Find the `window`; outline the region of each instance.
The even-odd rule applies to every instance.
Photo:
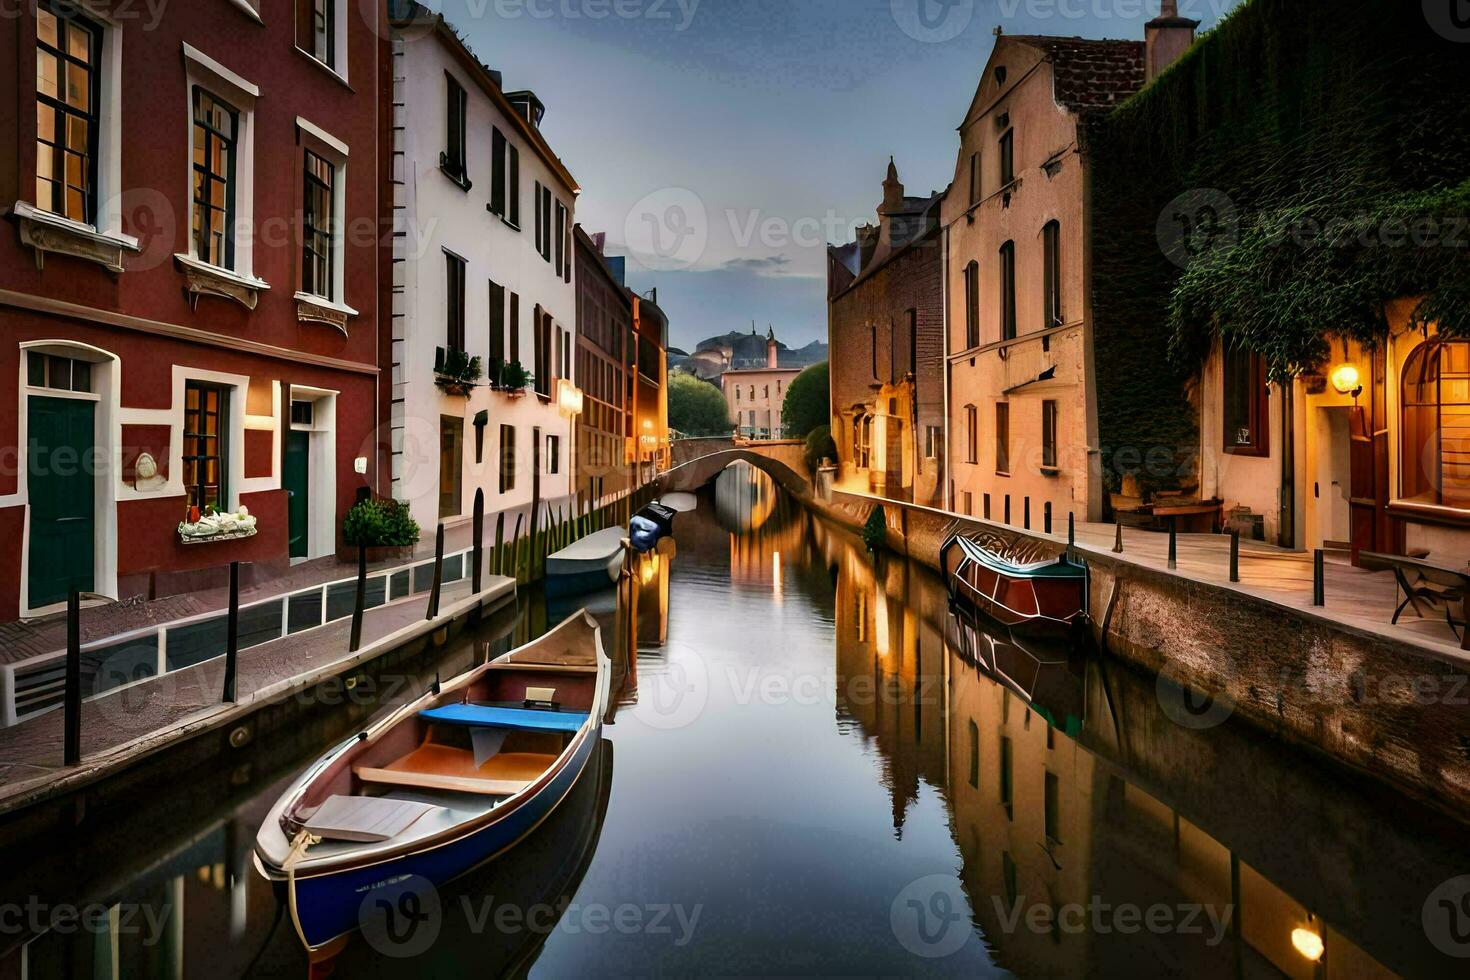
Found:
[[[1014,129],[1009,129],[999,138],[1000,174],[1000,182],[1002,187],[1011,183],[1014,179]]]
[[[1470,342],[1431,339],[1415,348],[1406,360],[1403,374],[1401,460],[1401,491],[1405,499],[1451,507],[1470,508]]]
[[[507,143],[507,150],[508,157],[507,166],[508,174],[507,181],[508,211],[507,220],[519,230],[521,218],[521,200],[519,179],[520,174],[518,146]]]
[[[966,349],[972,349],[979,346],[979,269],[978,262],[972,260],[965,269],[966,311]]]
[[[462,513],[461,480],[463,457],[463,417],[446,415],[441,417],[440,473],[438,514],[439,518],[456,517]]]
[[[968,404],[965,408],[966,436],[966,462],[972,464],[978,464],[978,414],[976,406]]]
[[[31,351],[27,353],[27,383],[32,387],[86,393],[91,391],[91,363],[66,357]]]
[[[313,423],[314,411],[314,402],[306,400],[292,400],[291,405],[290,421],[293,426],[311,427]]]
[[[515,462],[516,448],[515,442],[516,438],[514,426],[501,424],[500,429],[499,492],[503,494],[515,488],[516,474]]]
[[[533,204],[535,210],[534,227],[534,234],[535,246],[539,254],[545,255],[545,240],[547,232],[543,218],[543,212],[541,208],[542,186],[538,180],[534,185]]]
[[[741,398],[738,384],[735,388],[735,400],[737,404],[739,403]]]
[[[1060,843],[1060,793],[1059,780],[1056,774],[1048,771],[1044,773],[1044,819],[1045,835],[1050,843]]]
[[[938,459],[942,450],[942,438],[940,426],[925,426],[925,456],[929,459]]]
[[[450,178],[467,190],[472,186],[467,174],[466,137],[467,94],[455,78],[446,74],[447,91],[446,100],[446,149],[441,155],[441,167]]]
[[[1223,375],[1223,396],[1224,452],[1248,456],[1269,456],[1267,428],[1269,398],[1263,357],[1241,348],[1235,348],[1224,352]]]
[[[297,46],[330,68],[335,66],[336,44],[336,10],[337,0],[297,0]]]
[[[1006,809],[1008,818],[1011,814],[1013,801],[1012,760],[1012,743],[1009,737],[1002,736],[1000,740],[999,793],[999,801]]]
[[[980,183],[981,171],[980,154],[976,152],[970,155],[969,162],[969,202],[971,206],[979,203],[981,196],[981,187]]]
[[[560,453],[560,436],[551,435],[547,437],[547,472],[554,475],[559,473]]]
[[[83,224],[98,224],[98,156],[99,140],[101,28],[65,7],[65,14],[47,4],[37,6],[37,109],[36,206]]]
[[[335,166],[311,150],[305,150],[304,158],[302,292],[334,300],[334,217],[333,213],[336,175]]]
[[[556,239],[554,243],[554,266],[557,276],[562,278],[565,274],[564,265],[566,259],[565,250],[565,232],[567,220],[567,208],[558,199],[555,203],[555,219]]]
[[[488,297],[489,315],[488,330],[489,338],[488,352],[491,365],[505,362],[505,348],[506,292],[503,286],[490,280]]]
[[[228,428],[228,389],[221,386],[189,381],[186,385],[182,451],[183,479],[188,504],[199,507],[201,513],[224,510],[227,505],[227,457],[225,439]]]
[[[552,369],[552,317],[543,311],[539,303],[534,310],[533,329],[534,389],[541,396],[550,397],[550,381]]]
[[[979,745],[980,739],[978,726],[973,720],[969,720],[967,724],[969,736],[969,770],[968,781],[970,786],[978,788],[979,782]]]
[[[519,362],[520,358],[519,332],[520,300],[519,293],[510,292],[508,324],[509,330],[508,361],[513,362]]]
[[[1059,326],[1063,323],[1061,299],[1059,239],[1060,235],[1060,227],[1058,221],[1051,221],[1043,227],[1043,244],[1044,260],[1043,267],[1044,317],[1043,330]]]
[[[1015,338],[1017,333],[1016,314],[1015,249],[1014,242],[1008,241],[1002,245],[999,252],[1000,266],[1000,300],[999,305],[1001,340],[1009,340]]]
[[[969,491],[965,491],[961,493],[963,512],[966,516],[973,515],[973,494]]]
[[[995,407],[996,422],[995,441],[996,463],[996,472],[1001,475],[1008,475],[1010,471],[1009,458],[1009,405],[1005,402],[998,402]]]
[[[465,351],[465,260],[455,254],[445,251],[446,265],[446,345],[448,349]]]
[[[1057,458],[1057,402],[1053,400],[1042,400],[1042,466],[1044,470],[1054,470],[1058,467]]]
[[[235,172],[238,115],[233,108],[197,86],[193,91],[193,201],[192,230],[197,257],[202,261],[225,268],[233,268],[233,244]]]
[[[506,214],[506,160],[508,143],[502,131],[497,127],[492,127],[492,181],[490,202],[488,206],[491,212],[503,218]]]
[[[543,231],[541,247],[541,254],[544,260],[551,263],[552,257],[552,248],[551,235],[553,234],[552,199],[550,188],[543,185],[541,189],[541,199],[539,204]]]

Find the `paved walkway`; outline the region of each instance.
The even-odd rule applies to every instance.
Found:
[[[356,655],[348,652],[351,618],[240,651],[237,669],[237,703],[222,704],[224,657],[219,657],[82,703],[82,765],[68,769],[62,765],[64,713],[57,709],[0,732],[0,813],[100,776],[112,767],[163,747],[183,737],[247,716],[261,703],[294,689],[307,688],[355,663],[369,661],[468,612],[477,603],[492,606],[515,596],[514,579],[489,575],[478,598],[471,595],[469,581],[454,582],[443,589],[440,616],[431,624],[425,620],[428,596],[423,594],[365,611],[362,646]]]

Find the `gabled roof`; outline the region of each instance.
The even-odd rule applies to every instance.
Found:
[[[1146,44],[1142,41],[1032,35],[1002,35],[1004,39],[1028,45],[1042,51],[1053,65],[1055,99],[1060,105],[1079,113],[1109,110],[1144,87],[1146,80]]]

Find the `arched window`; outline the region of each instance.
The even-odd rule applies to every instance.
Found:
[[[1405,499],[1447,506],[1470,508],[1470,342],[1430,339],[1411,352],[1404,366],[1402,387],[1401,490]]]

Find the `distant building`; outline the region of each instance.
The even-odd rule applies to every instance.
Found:
[[[944,315],[940,209],[943,193],[922,197],[906,197],[894,163],[890,160],[877,226],[864,226],[853,243],[828,249],[828,307],[832,419],[839,466],[838,485],[937,507],[944,503]]]
[[[633,328],[633,297],[623,283],[621,264],[613,265],[604,253],[605,234],[588,235],[579,224],[574,228],[577,293],[576,373],[583,391],[583,412],[577,419],[574,491],[592,502],[628,489],[633,483],[627,442],[632,414],[631,364],[636,343]]]
[[[667,359],[668,317],[657,303],[657,289],[652,289],[645,295],[632,294],[635,345],[631,354],[630,456],[641,484],[669,465],[671,449],[669,440],[667,390]]]
[[[738,436],[753,439],[782,439],[781,411],[787,389],[802,367],[779,367],[779,343],[776,339],[773,328],[769,328],[766,340],[766,364],[762,367],[725,371],[721,378],[721,385],[726,397],[729,414]]]

